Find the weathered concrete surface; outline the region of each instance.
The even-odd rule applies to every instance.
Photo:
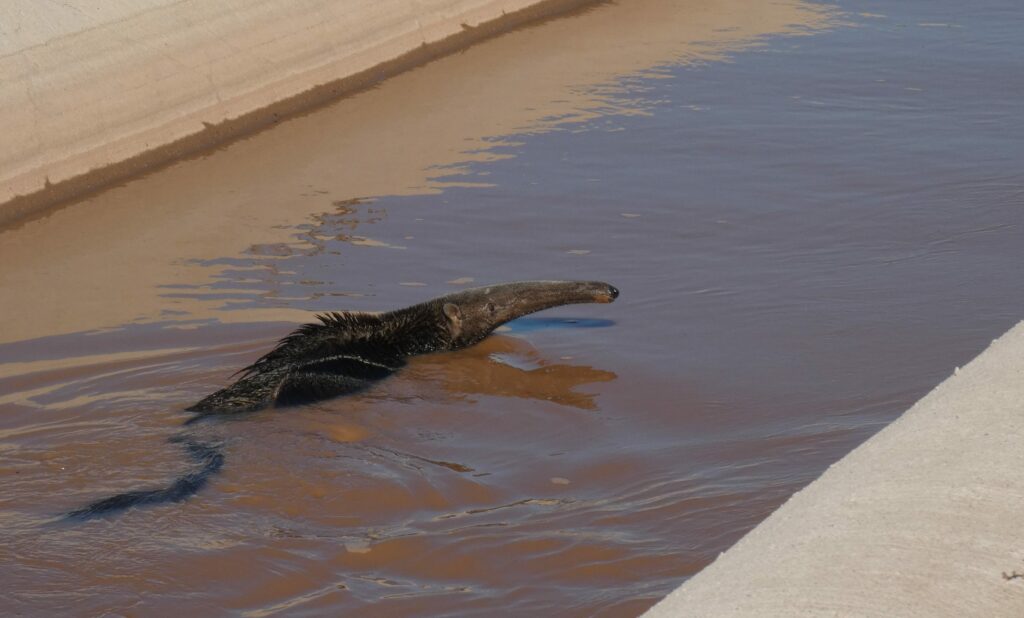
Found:
[[[295,99],[317,87],[330,87],[310,95],[321,101],[374,80],[382,64],[407,56],[412,63],[444,51],[441,42],[457,37],[464,43],[547,12],[561,10],[583,2],[528,0],[283,0],[112,0],[107,2],[11,0],[0,5],[0,134],[0,223],[52,201],[64,198],[234,135],[274,122],[278,116],[315,104]],[[358,83],[340,84],[339,80],[362,75]]]
[[[649,611],[648,616],[728,617],[859,616],[907,618],[1024,616],[1024,574],[1024,539],[1024,325],[1019,324],[889,426],[833,466],[710,565]]]

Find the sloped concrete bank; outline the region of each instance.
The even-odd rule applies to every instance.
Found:
[[[14,0],[0,5],[0,134],[0,225],[44,207],[121,180],[138,172],[253,131],[425,61],[524,23],[593,2],[589,0],[330,0],[226,0],[214,3],[197,0],[116,0],[96,4],[81,0],[42,4],[32,0]]]
[[[646,616],[728,617],[861,616],[909,618],[1024,616],[1024,354],[1024,321],[993,343],[986,351],[931,392],[896,421],[838,462],[711,564],[651,609]]]

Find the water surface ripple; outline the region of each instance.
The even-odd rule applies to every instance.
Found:
[[[797,490],[892,419],[1022,317],[1024,294],[1018,274],[1024,255],[1023,117],[1024,15],[1013,2],[871,1],[748,3],[623,0],[510,33],[203,157],[193,158],[0,233],[0,603],[4,614],[157,615],[232,612],[241,615],[636,615],[724,550]],[[111,493],[163,485],[189,466],[172,437],[182,430],[183,408],[222,384],[313,311],[392,309],[468,285],[532,278],[603,279],[623,291],[614,305],[567,307],[520,321],[466,352],[418,358],[396,376],[362,394],[311,406],[203,423],[188,429],[225,446],[226,466],[198,496],[182,504],[132,510],[117,518],[61,523],[58,515]]]

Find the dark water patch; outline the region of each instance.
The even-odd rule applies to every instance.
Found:
[[[506,332],[517,333],[526,333],[539,330],[564,328],[575,329],[607,328],[615,325],[615,321],[606,319],[592,318],[557,317],[559,318],[521,318],[505,325]]]

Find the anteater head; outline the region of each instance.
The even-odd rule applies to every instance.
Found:
[[[615,287],[603,282],[569,281],[525,281],[469,289],[435,299],[451,334],[451,349],[459,349],[478,342],[504,323],[535,312],[562,305],[584,303],[609,303],[614,301],[620,293]]]

